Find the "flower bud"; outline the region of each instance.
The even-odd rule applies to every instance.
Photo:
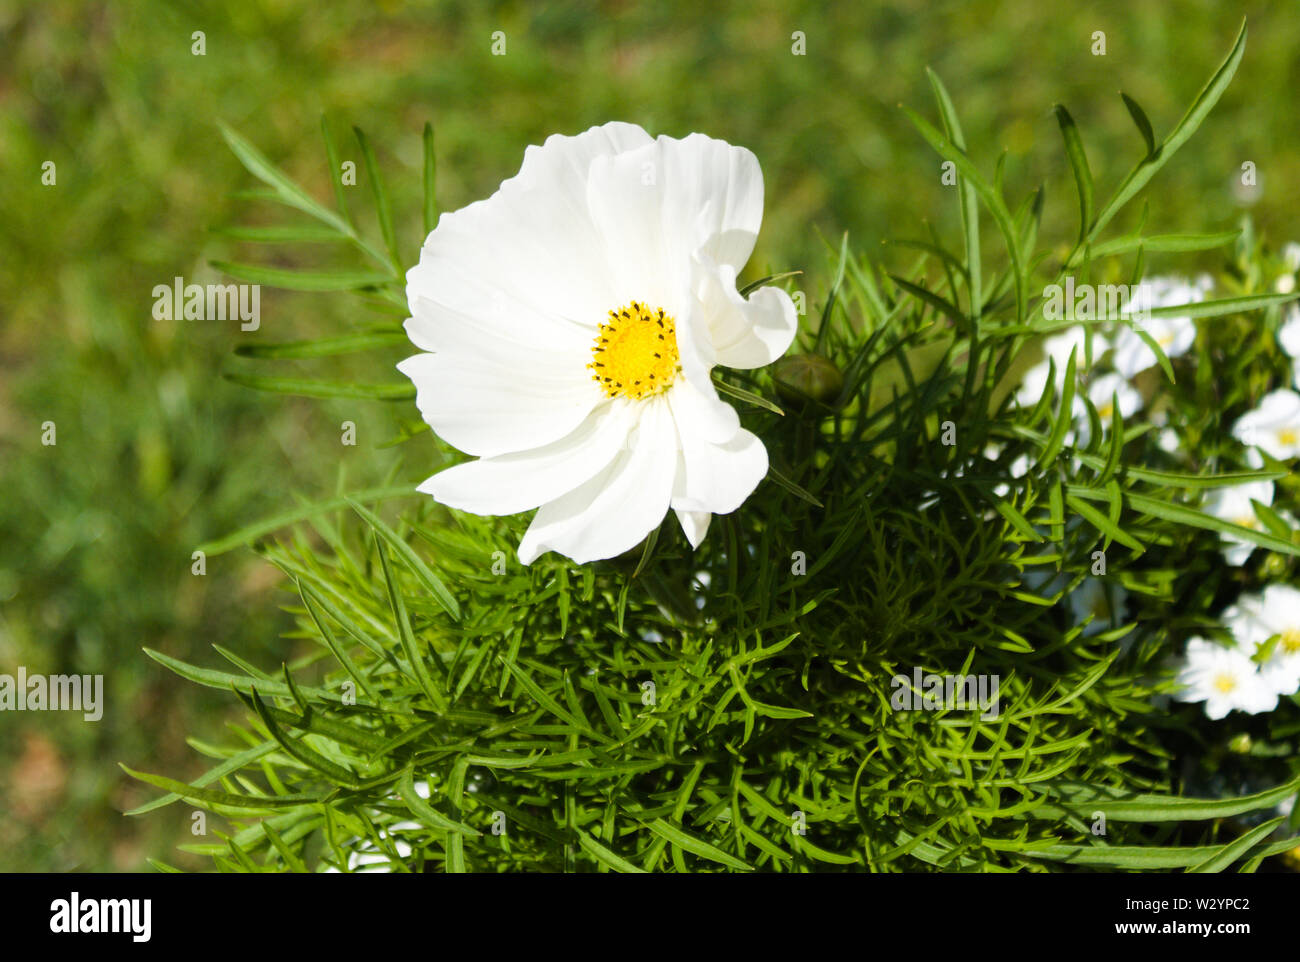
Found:
[[[843,387],[843,375],[833,361],[820,354],[787,355],[773,365],[773,375],[778,392],[786,401],[797,402],[810,399],[830,405],[838,398]]]

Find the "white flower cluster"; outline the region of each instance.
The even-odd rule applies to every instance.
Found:
[[[1254,714],[1270,711],[1276,707],[1279,697],[1293,694],[1300,690],[1300,591],[1288,585],[1272,584],[1259,594],[1246,596],[1223,613],[1223,622],[1233,636],[1234,644],[1229,648],[1198,637],[1189,640],[1175,679],[1183,688],[1175,697],[1186,702],[1204,702],[1206,715],[1212,719],[1222,719],[1232,709]]]
[[[1300,589],[1277,583],[1223,611],[1223,622],[1235,641],[1230,647],[1201,638],[1190,639],[1177,666],[1178,700],[1204,703],[1208,718],[1221,719],[1234,709],[1254,714],[1275,709],[1279,698],[1300,691]],[[1061,392],[1070,352],[1075,352],[1077,386],[1072,413],[1075,422],[1067,443],[1086,446],[1092,427],[1081,394],[1096,408],[1104,429],[1108,429],[1115,404],[1125,421],[1143,408],[1145,401],[1131,380],[1158,364],[1156,355],[1144,338],[1125,325],[1111,338],[1081,324],[1048,337],[1043,344],[1045,358],[1026,373],[1016,401],[1025,408],[1038,403],[1045,391]],[[1300,456],[1300,394],[1294,388],[1300,389],[1300,308],[1292,307],[1276,338],[1279,346],[1293,362],[1292,387],[1273,391],[1232,425],[1231,435],[1247,448],[1243,461],[1256,469],[1264,464],[1260,451],[1281,462]],[[1125,623],[1127,594],[1121,587],[1090,577],[1071,593],[1068,602],[1076,624],[1085,624],[1085,637]],[[1201,507],[1206,513],[1253,530],[1264,530],[1255,506],[1273,507],[1274,482],[1258,481],[1209,491]],[[1155,278],[1143,282],[1143,301],[1149,308],[1200,302],[1212,288],[1209,277],[1193,279]],[[1195,344],[1198,329],[1192,317],[1160,317],[1143,321],[1142,328],[1170,359],[1186,354]],[[1242,566],[1255,548],[1253,542],[1223,534],[1223,556],[1229,565]],[[1159,446],[1171,455],[1180,449],[1177,432],[1165,423],[1163,412],[1153,412],[1152,421],[1164,427],[1157,436]],[[1288,245],[1288,264],[1300,271],[1300,246]],[[1277,514],[1294,527],[1297,521],[1283,511]]]

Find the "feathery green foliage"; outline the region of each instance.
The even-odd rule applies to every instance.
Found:
[[[1258,531],[1216,519],[1196,509],[1205,488],[1287,476],[1279,464],[1245,471],[1210,452],[1195,472],[1165,465],[1146,428],[1109,422],[1084,398],[1092,428],[1086,446],[1071,442],[1076,356],[1070,356],[1063,394],[1022,409],[1010,397],[1041,336],[1055,329],[1033,292],[1069,273],[1141,277],[1144,254],[1237,245],[1234,269],[1257,258],[1242,235],[1102,235],[1204,119],[1231,79],[1244,49],[1245,29],[1185,118],[1158,144],[1141,107],[1124,97],[1147,145],[1143,157],[1103,204],[1073,118],[1056,108],[1079,200],[1080,230],[1064,252],[1037,244],[1042,188],[1014,206],[970,156],[951,97],[933,74],[940,126],[908,110],[914,127],[957,172],[962,233],[956,253],[932,235],[907,269],[889,273],[843,244],[832,251],[833,277],[793,356],[754,376],[719,370],[714,378],[771,454],[770,479],[693,552],[671,518],[630,556],[580,567],[551,554],[524,568],[513,557],[527,520],[452,513],[399,482],[292,512],[207,546],[210,553],[248,543],[289,578],[298,637],[315,645],[314,654],[269,671],[222,650],[234,672],[149,655],[190,682],[231,691],[249,710],[228,745],[193,742],[215,765],[191,784],[137,771],[132,775],[168,793],[135,813],[181,800],[235,820],[221,842],[190,845],[225,871],[299,871],[380,863],[396,871],[693,871],[1175,869],[1249,869],[1297,844],[1275,818],[1252,827],[1240,819],[1271,808],[1300,788],[1300,771],[1276,757],[1277,788],[1199,798],[1195,714],[1157,710],[1170,636],[1208,616],[1221,588],[1212,575],[1220,532],[1267,548],[1265,564],[1294,573],[1300,543],[1284,525]],[[309,274],[223,264],[233,276],[304,290],[356,290],[384,317],[356,333],[242,351],[253,365],[392,345],[404,315],[400,251],[373,150],[358,131],[384,246],[365,240],[346,213],[315,202],[234,132],[226,140],[275,201],[318,223],[246,239],[338,240],[374,263]],[[996,676],[999,710],[897,710],[897,674]],[[1107,576],[1139,600],[1144,618],[1091,632],[1060,602],[1094,574],[1098,550],[1106,553]],[[242,370],[231,377],[262,390],[400,400],[412,396],[404,383],[339,384]],[[1242,274],[1233,295],[1196,308],[1227,333],[1250,310],[1275,319],[1285,295],[1260,294],[1258,280]],[[1186,416],[1217,419],[1152,341]],[[1286,746],[1300,724],[1280,711],[1259,745]],[[447,462],[462,457],[433,436],[418,441],[423,478],[430,446]],[[426,228],[436,212],[431,162],[425,162]],[[987,215],[1001,244],[982,250],[981,214]],[[1015,477],[1009,465],[1024,456],[1032,467]]]

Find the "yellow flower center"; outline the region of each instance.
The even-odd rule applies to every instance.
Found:
[[[1099,419],[1103,421],[1109,420],[1113,417],[1114,409],[1112,403],[1105,403],[1098,408]]]
[[[1296,444],[1298,437],[1297,430],[1290,428],[1285,428],[1278,431],[1277,438],[1280,443],[1288,446]]]
[[[1215,688],[1220,692],[1226,694],[1237,688],[1237,681],[1234,675],[1226,673],[1221,673],[1215,676],[1213,683]]]
[[[641,400],[663,392],[674,382],[680,367],[674,319],[662,309],[654,309],[633,300],[623,308],[609,311],[609,317],[601,326],[592,351],[593,361],[588,365],[606,396]]]
[[[1258,530],[1262,527],[1260,521],[1254,514],[1249,515],[1244,515],[1230,519],[1232,523],[1254,530]]]
[[[1291,627],[1280,633],[1280,644],[1284,652],[1289,655],[1293,655],[1300,654],[1300,627]]]

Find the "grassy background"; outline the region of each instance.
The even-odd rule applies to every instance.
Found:
[[[1076,203],[1050,105],[1065,102],[1081,127],[1103,193],[1135,161],[1142,144],[1116,92],[1122,88],[1145,107],[1159,136],[1173,125],[1228,49],[1243,14],[1251,25],[1245,61],[1218,110],[1159,178],[1148,229],[1224,230],[1250,206],[1259,228],[1276,243],[1300,237],[1300,142],[1292,94],[1300,85],[1300,22],[1291,3],[1095,3],[1086,10],[1035,1],[818,5],[774,1],[636,5],[336,2],[0,3],[0,527],[0,671],[105,673],[107,709],[95,725],[54,713],[0,716],[0,870],[135,870],[148,854],[195,866],[172,847],[188,839],[188,813],[175,806],[140,820],[118,814],[146,797],[115,763],[186,776],[202,769],[183,735],[217,728],[228,700],[180,683],[139,653],[143,645],[210,664],[214,642],[273,668],[289,651],[274,574],[247,552],[211,558],[206,578],[189,574],[195,545],[334,485],[344,469],[350,486],[380,480],[400,455],[377,447],[412,406],[265,397],[221,379],[237,343],[343,330],[366,313],[352,297],[262,291],[262,330],[245,335],[231,322],[155,322],[150,314],[155,283],[216,281],[209,258],[301,263],[294,254],[244,250],[208,232],[212,226],[268,219],[230,192],[254,186],[218,137],[216,120],[233,125],[322,199],[330,195],[318,121],[326,113],[348,160],[361,159],[344,133],[353,122],[366,128],[387,171],[408,263],[418,248],[420,130],[427,119],[437,127],[439,202],[449,210],[485,195],[517,169],[524,145],[616,118],[679,137],[695,129],[754,149],[765,169],[768,208],[754,270],[812,268],[811,290],[824,280],[822,239],[846,231],[865,249],[955,224],[954,196],[939,184],[939,162],[901,116],[899,102],[934,117],[924,66],[933,66],[952,89],[972,153],[987,171],[1003,149],[1011,200],[1043,182],[1048,194],[1044,235],[1064,241],[1074,229]],[[1234,189],[1243,161],[1256,163],[1261,187],[1247,197]],[[342,420],[358,423],[358,446],[339,445]],[[57,423],[58,445],[40,445],[41,422]],[[57,164],[57,185],[41,186],[41,164]],[[305,254],[306,262],[339,263],[329,249]],[[193,31],[206,32],[206,55],[191,54]],[[490,54],[496,30],[505,31],[506,56]],[[1096,30],[1106,32],[1106,56],[1091,55]],[[793,32],[804,32],[806,56],[791,54]],[[408,464],[400,477],[424,477],[428,464]],[[387,371],[336,371],[380,381]]]

